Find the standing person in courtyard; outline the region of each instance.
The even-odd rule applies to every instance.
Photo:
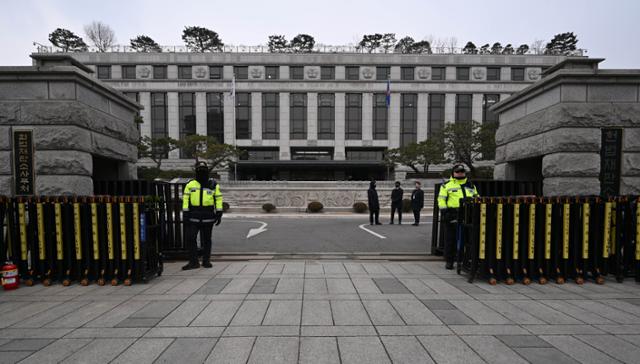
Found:
[[[367,192],[368,196],[369,220],[371,225],[382,225],[379,221],[379,212],[380,210],[378,194],[376,190],[376,182],[377,181],[373,180],[370,182],[370,186]]]
[[[420,221],[420,213],[424,205],[424,193],[421,189],[421,182],[417,181],[415,183],[415,188],[412,192],[411,199],[411,204],[413,212],[414,218],[414,222],[413,226],[418,226]]]
[[[445,235],[444,254],[446,261],[446,269],[453,269],[453,263],[455,258],[457,238],[457,224],[458,212],[461,204],[460,200],[464,198],[478,196],[476,187],[467,179],[465,167],[461,164],[455,164],[452,170],[452,177],[445,183],[440,188],[438,196],[438,204],[439,208],[442,212],[442,220],[445,225]]]
[[[186,246],[189,252],[189,263],[181,268],[185,270],[195,269],[199,267],[198,256],[196,245],[196,238],[199,232],[203,252],[202,261],[202,266],[206,268],[212,268],[210,261],[212,242],[212,230],[214,225],[220,225],[223,212],[223,198],[218,184],[214,181],[209,179],[209,169],[206,163],[202,162],[197,162],[195,168],[195,179],[189,181],[185,187],[183,194],[183,213],[185,225],[185,240]]]
[[[399,186],[401,185],[399,181],[395,181],[395,187],[392,191],[391,196],[391,219],[390,224],[394,224],[394,220],[396,209],[398,213],[398,224],[402,224],[402,209],[403,193],[403,189]]]

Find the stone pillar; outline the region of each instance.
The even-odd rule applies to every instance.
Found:
[[[168,65],[167,68],[167,78],[170,79],[177,79],[178,77],[178,66],[176,65]]]
[[[516,180],[516,173],[515,166],[511,163],[499,163],[494,166],[494,172],[493,176],[495,180]]]
[[[456,71],[456,67],[452,67],[450,66],[445,68],[445,80],[456,80],[457,76]]]
[[[623,151],[621,165],[621,176],[620,193],[623,195],[640,195],[640,128],[625,128],[623,135]]]
[[[503,81],[510,81],[511,79],[511,68],[509,67],[501,67],[501,71],[500,80]]]
[[[419,93],[417,103],[417,142],[420,142],[426,140],[428,136],[428,101],[429,95],[426,93]]]
[[[151,101],[150,92],[139,92],[139,102],[144,108],[140,110],[140,114],[143,120],[143,122],[140,127],[141,136],[146,136],[151,137]]]
[[[226,65],[224,66],[223,67],[223,79],[228,80],[232,80],[233,76],[233,70],[234,70],[232,65]]]
[[[392,93],[391,97],[388,122],[389,126],[389,136],[388,134],[389,149],[398,148],[400,145],[400,101],[401,96],[400,93]]]
[[[234,101],[230,94],[226,92],[224,94],[224,103],[223,107],[224,119],[224,143],[226,144],[235,145],[235,122],[234,118],[235,114],[235,108]]]
[[[280,160],[290,160],[289,142],[290,138],[290,94],[285,92],[279,94],[280,98],[279,107],[280,124],[279,131],[280,135],[279,146],[279,156]]]
[[[133,180],[137,179],[137,168],[135,163],[125,162],[120,162],[118,165],[118,176],[120,180]]]
[[[335,93],[335,141],[334,156],[334,160],[345,160],[345,93]]]
[[[395,80],[400,80],[401,78],[401,67],[399,66],[391,66],[390,69],[390,78],[392,81]]]
[[[447,93],[446,95],[445,93],[445,123],[454,122],[455,122],[455,115],[456,99],[456,95],[451,93]]]
[[[168,136],[172,138],[177,140],[180,138],[179,127],[179,116],[178,93],[176,92],[167,92],[168,114]],[[180,159],[180,151],[177,149],[169,152],[169,159]]]
[[[252,141],[262,141],[262,119],[261,121],[262,113],[262,93],[258,92],[251,92],[251,137]]]
[[[545,196],[574,195],[600,195],[600,183],[599,179],[600,169],[600,157],[599,153],[587,152],[563,152],[544,155],[542,159],[543,191]]]
[[[289,80],[289,66],[285,66],[287,65],[283,66],[279,66],[279,79],[284,80]]]
[[[112,65],[111,68],[111,78],[114,79],[122,79],[122,70],[121,65]]]
[[[362,108],[362,141],[373,141],[373,93],[363,93]]]
[[[317,122],[318,110],[318,93],[307,93],[307,139],[310,140],[317,141],[317,131],[318,126]]]
[[[474,93],[472,97],[472,120],[482,123],[484,121],[483,118],[483,94],[480,94]]]
[[[196,92],[195,94],[196,104],[195,108],[196,116],[196,134],[206,136],[207,134],[207,117],[206,92]]]
[[[335,66],[335,80],[344,80],[345,78],[345,66]]]

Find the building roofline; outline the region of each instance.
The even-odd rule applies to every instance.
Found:
[[[85,72],[90,73],[95,73],[92,69],[79,61],[75,58],[69,54],[53,53],[54,54],[38,53],[34,53],[29,55],[36,63],[43,66],[50,62],[55,62],[59,64],[67,63],[80,69]]]

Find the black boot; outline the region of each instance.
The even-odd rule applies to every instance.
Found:
[[[182,267],[182,270],[190,270],[199,268],[200,266],[198,262],[189,262],[188,264]]]
[[[446,264],[445,268],[448,270],[450,270],[454,269],[454,267],[453,262],[449,262],[449,260]]]
[[[212,263],[211,265],[210,261],[206,260],[205,262],[203,259],[202,266],[202,267],[207,268],[212,268]]]

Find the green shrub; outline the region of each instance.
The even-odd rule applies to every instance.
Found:
[[[223,202],[223,211],[226,212],[230,209],[230,205],[226,202]]]
[[[366,203],[362,202],[357,202],[353,204],[353,210],[357,213],[363,213],[367,211],[368,209],[368,207]]]
[[[317,201],[313,201],[308,204],[307,211],[312,213],[316,213],[320,212],[323,208],[324,207],[322,203]]]
[[[409,199],[404,199],[402,202],[402,211],[405,212],[410,212],[412,211],[411,200]]]
[[[262,210],[268,213],[269,213],[275,210],[276,208],[277,207],[273,204],[271,203],[266,203],[262,205]]]

